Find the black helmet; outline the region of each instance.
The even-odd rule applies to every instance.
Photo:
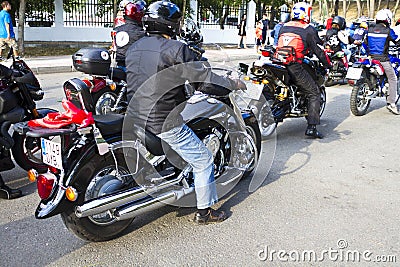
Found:
[[[180,31],[180,23],[182,15],[178,6],[171,2],[163,1],[158,1],[149,5],[149,6],[142,20],[143,26],[146,32],[149,33],[166,34],[174,38]]]
[[[344,30],[346,27],[346,22],[344,18],[340,16],[335,16],[332,21],[332,25],[334,25],[334,24],[338,25],[340,30]]]

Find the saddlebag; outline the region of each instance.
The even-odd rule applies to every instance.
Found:
[[[0,88],[0,114],[4,114],[8,112],[18,105],[18,100],[10,88]]]

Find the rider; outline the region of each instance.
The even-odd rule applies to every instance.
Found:
[[[295,51],[295,60],[287,65],[287,68],[291,77],[296,85],[308,95],[308,126],[305,133],[306,136],[310,136],[316,138],[323,138],[323,135],[317,130],[316,125],[320,124],[320,89],[306,68],[302,61],[305,55],[309,53],[316,54],[322,63],[327,68],[331,68],[331,67],[327,60],[324,52],[317,44],[322,45],[322,42],[318,35],[317,31],[309,24],[311,17],[311,6],[304,2],[299,2],[294,5],[292,11],[292,21],[284,24],[280,31],[277,51],[283,47],[292,47]]]
[[[366,40],[367,47],[369,55],[374,59],[379,60],[387,76],[389,85],[387,101],[387,109],[391,112],[396,115],[400,115],[400,114],[396,105],[397,91],[397,78],[394,70],[390,62],[388,54],[390,40],[398,45],[399,45],[400,41],[394,31],[390,28],[392,17],[392,12],[387,9],[382,9],[377,12],[376,17],[376,25],[369,28]]]
[[[130,45],[145,35],[142,26],[141,20],[144,14],[146,3],[140,0],[132,3],[125,0],[121,2],[127,3],[124,6],[124,14],[125,24],[118,26],[114,29],[116,32],[115,40],[116,48],[116,57],[117,65],[121,67],[125,67],[125,57],[126,52]]]
[[[344,18],[339,16],[335,16],[332,21],[332,25],[331,29],[328,30],[325,37],[325,47],[331,49],[335,53],[339,51],[343,51],[345,53],[348,62],[350,61],[351,53],[351,51],[347,49],[347,45],[349,42],[349,38],[348,34],[345,30],[346,26],[346,22]]]
[[[212,81],[220,86],[208,85],[197,89],[206,93],[216,95],[227,95],[232,88],[246,88],[240,80],[234,80],[214,74],[209,67],[205,66],[206,62],[199,61],[198,56],[186,43],[175,40],[180,31],[182,15],[178,6],[171,2],[163,1],[156,1],[149,6],[142,21],[147,35],[134,43],[128,50],[126,60],[127,70],[128,98],[131,102],[128,112],[134,119],[136,125],[144,126],[150,132],[161,138],[187,162],[192,166],[195,186],[197,205],[198,210],[194,218],[194,222],[200,224],[223,221],[226,217],[224,212],[211,209],[212,205],[216,203],[218,199],[213,172],[213,156],[200,139],[184,123],[181,116],[176,116],[172,122],[166,120],[168,115],[186,100],[184,82],[189,81],[195,82],[196,86],[200,86],[199,81]],[[169,73],[163,76],[160,72]]]
[[[363,21],[362,21],[357,29],[355,29],[353,36],[353,44],[357,45],[359,48],[360,53],[361,55],[365,55],[366,53],[364,46],[363,47],[364,40],[367,34],[368,30],[368,26],[367,22]]]

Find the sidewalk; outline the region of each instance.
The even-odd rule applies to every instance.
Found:
[[[73,66],[72,55],[65,56],[54,56],[38,57],[26,58],[24,59],[27,64],[32,70],[36,74],[60,73],[76,71]],[[254,48],[245,49],[225,48],[220,48],[216,49],[210,49],[205,51],[207,52],[203,55],[211,62],[230,62],[240,60],[256,60],[260,56],[256,53]],[[2,62],[3,65],[9,66],[11,62],[11,59],[6,62]]]

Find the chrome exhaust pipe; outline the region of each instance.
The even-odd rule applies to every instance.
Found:
[[[141,186],[142,187],[137,187],[98,198],[89,201],[75,208],[75,214],[78,218],[85,217],[101,213],[106,211],[128,203],[142,199],[149,195],[151,195],[161,190],[181,182],[181,173],[177,178],[165,182],[160,184],[149,187]]]
[[[120,220],[124,220],[129,219],[150,211],[154,210],[163,206],[171,204],[175,202],[184,196],[189,194],[193,192],[194,188],[184,188],[182,189],[168,192],[156,197],[146,201],[139,203],[135,203],[126,207],[119,209],[117,209],[114,213],[115,218],[120,221]]]

